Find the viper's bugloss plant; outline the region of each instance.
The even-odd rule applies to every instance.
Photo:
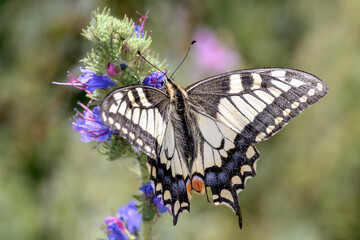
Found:
[[[100,104],[105,96],[111,91],[117,88],[132,84],[144,84],[161,89],[167,72],[165,62],[158,59],[157,54],[150,49],[151,41],[150,32],[145,30],[145,23],[149,13],[140,16],[135,22],[126,16],[121,20],[110,15],[109,9],[99,10],[92,12],[90,25],[83,30],[82,35],[93,43],[93,47],[81,61],[86,67],[80,67],[81,74],[77,77],[70,73],[67,83],[53,83],[63,85],[70,85],[85,92],[88,102],[79,104],[83,110],[75,110],[75,115],[71,123],[72,128],[81,134],[80,140],[84,142],[96,142],[96,148],[110,160],[115,160],[128,153],[135,153],[140,166],[141,178],[141,185],[146,185],[140,188],[144,193],[135,197],[139,202],[131,201],[128,206],[119,209],[116,217],[109,217],[105,218],[106,225],[105,230],[109,239],[137,239],[141,224],[142,232],[142,239],[151,239],[151,227],[160,213],[166,212],[167,208],[163,206],[161,198],[154,197],[154,189],[149,183],[149,174],[146,166],[147,156],[135,149],[115,131],[112,131],[102,123],[100,116]],[[147,63],[138,53],[138,52],[152,64]],[[156,69],[164,69],[163,73]]]

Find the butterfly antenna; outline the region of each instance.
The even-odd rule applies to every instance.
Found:
[[[149,64],[160,72],[163,73],[164,73],[165,76],[167,77],[166,73],[165,73],[157,67],[147,60],[140,52],[141,51],[137,51],[138,55]]]
[[[178,66],[174,71],[170,77],[171,79],[172,77],[179,68],[183,63],[187,57],[190,51],[191,47],[191,45],[192,45],[197,42],[194,40],[193,40],[190,45],[185,56],[181,62]]]

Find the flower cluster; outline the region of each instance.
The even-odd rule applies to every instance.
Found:
[[[109,240],[124,240],[135,239],[138,235],[140,227],[142,216],[138,211],[138,207],[142,212],[144,209],[140,204],[139,207],[135,201],[130,201],[127,206],[123,206],[117,211],[116,216],[109,216],[104,219],[106,226],[102,229],[107,233]],[[162,213],[169,212],[170,214],[170,210],[164,206],[161,198],[155,196],[153,187],[150,182],[149,183],[139,188],[143,193],[143,195],[136,197],[142,202],[142,205],[150,205],[152,211],[156,212],[157,217]]]
[[[130,201],[127,206],[121,207],[117,212],[115,217],[113,216],[106,217],[104,221],[105,221],[106,226],[104,229],[108,236],[109,240],[124,240],[135,239],[138,234],[140,228],[141,220],[141,214],[137,210],[136,204],[138,204],[134,201]]]
[[[133,151],[132,147],[122,141],[117,131],[112,131],[102,123],[100,116],[100,104],[104,97],[113,89],[131,84],[137,84],[141,81],[143,85],[147,85],[161,89],[164,83],[166,71],[160,72],[150,64],[149,64],[138,54],[138,50],[151,63],[161,69],[165,69],[164,64],[159,62],[150,51],[151,36],[145,30],[145,23],[148,16],[148,12],[144,15],[139,14],[139,19],[134,22],[126,17],[122,21],[111,16],[108,10],[104,9],[101,13],[99,10],[93,12],[91,24],[83,31],[83,35],[94,43],[94,46],[86,58],[81,61],[85,63],[85,68],[79,67],[81,73],[77,78],[70,72],[68,81],[64,83],[53,82],[56,84],[65,85],[69,85],[84,91],[89,99],[89,103],[78,103],[84,109],[80,111],[75,108],[75,115],[71,123],[73,129],[81,134],[81,141],[86,142],[96,141],[99,151],[107,156],[111,160],[118,158],[123,154],[129,151]]]

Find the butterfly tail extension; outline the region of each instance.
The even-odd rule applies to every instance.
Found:
[[[259,154],[255,147],[251,145],[242,139],[238,139],[235,142],[235,148],[228,151],[227,150],[228,158],[222,157],[222,168],[215,166],[205,170],[206,174],[206,181],[205,179],[206,186],[209,186],[212,192],[214,204],[216,205],[221,204],[225,205],[231,208],[239,218],[239,227],[242,228],[242,219],[240,206],[238,200],[238,195],[245,187],[248,180],[256,175],[256,163],[259,158]]]

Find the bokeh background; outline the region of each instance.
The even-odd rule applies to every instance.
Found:
[[[110,7],[112,14],[120,18],[125,14],[134,19],[138,18],[136,11],[143,13],[150,9],[146,30],[152,30],[153,49],[166,59],[170,70],[174,69],[182,59],[190,42],[197,37],[198,42],[175,77],[183,86],[220,72],[244,68],[270,66],[298,68],[319,76],[330,86],[330,93],[295,119],[271,140],[258,144],[261,155],[257,176],[249,181],[246,190],[239,194],[244,220],[243,230],[238,230],[237,217],[225,206],[213,207],[204,196],[195,196],[192,202],[191,214],[182,214],[176,227],[172,227],[172,217],[167,213],[157,221],[153,232],[158,239],[360,239],[360,23],[360,0],[271,0],[265,1],[227,0],[173,1],[157,0],[153,1],[137,0],[120,1],[70,0],[59,1],[51,0],[17,1],[1,0],[0,6],[0,239],[105,239],[106,235],[99,229],[104,219],[138,194],[139,180],[130,169],[136,167],[131,155],[119,161],[109,162],[94,149],[94,144],[80,143],[80,134],[71,129],[68,119],[73,116],[77,100],[84,99],[83,93],[69,87],[51,85],[52,81],[67,81],[67,70],[78,75],[79,60],[85,56],[92,45],[79,34],[90,20],[90,12],[98,7]],[[209,39],[218,47],[218,51],[199,51]]]

